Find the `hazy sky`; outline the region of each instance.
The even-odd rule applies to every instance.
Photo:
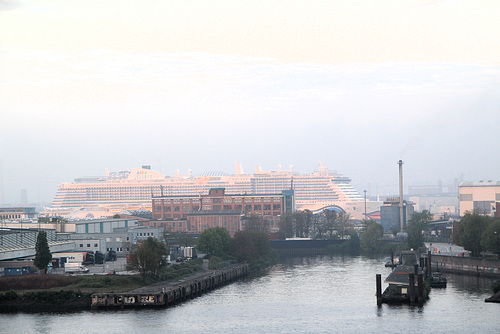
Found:
[[[194,175],[213,170],[234,172],[234,161],[241,161],[245,172],[253,172],[255,165],[274,170],[278,164],[305,173],[317,169],[319,159],[331,169],[351,177],[357,190],[370,189],[371,195],[397,193],[398,173],[397,160],[404,160],[405,185],[451,183],[455,177],[467,180],[500,180],[500,135],[500,1],[364,0],[287,0],[245,1],[94,0],[30,1],[0,0],[0,158],[4,203],[19,203],[21,189],[28,189],[28,202],[51,202],[60,181],[72,181],[75,177],[104,175],[105,168],[114,171],[147,165],[168,175],[192,169]]]

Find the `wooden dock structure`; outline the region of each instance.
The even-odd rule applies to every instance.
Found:
[[[217,270],[210,271],[189,277],[185,279],[173,282],[163,282],[153,285],[122,293],[98,293],[92,294],[92,301],[91,308],[95,309],[137,308],[148,307],[168,307],[179,303],[188,299],[194,298],[231,282],[247,274],[249,269],[248,264],[244,263]]]

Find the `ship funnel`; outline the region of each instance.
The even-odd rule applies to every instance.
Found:
[[[236,167],[236,174],[238,175],[243,174],[243,171],[242,166],[240,162],[237,162],[235,163]]]

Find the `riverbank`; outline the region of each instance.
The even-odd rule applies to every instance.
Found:
[[[127,294],[137,295],[144,291],[162,291],[167,291],[169,286],[178,286],[187,281],[200,280],[200,277],[217,277],[217,282],[211,281],[202,285],[198,290],[203,292],[216,286],[219,281],[226,282],[228,277],[224,270],[202,270],[200,261],[193,261],[193,263],[185,263],[174,266],[161,275],[156,277],[135,275],[84,275],[68,276],[35,274],[23,276],[0,277],[0,313],[24,312],[28,313],[39,312],[66,312],[86,310],[90,310],[92,305],[92,296],[98,294],[104,295]],[[218,272],[225,273],[221,279],[216,276]]]
[[[19,294],[12,290],[0,295],[0,313],[9,313],[24,312],[28,313],[49,312],[70,312],[90,309],[91,303],[91,294],[78,291],[42,291],[30,292]]]
[[[5,277],[0,277],[0,289],[3,290],[0,294],[0,313],[19,312],[69,312],[90,309],[92,293],[103,291],[129,291],[140,287],[146,284],[150,284],[153,282],[148,279],[145,283],[139,275],[94,275],[68,276],[35,274],[30,275]]]

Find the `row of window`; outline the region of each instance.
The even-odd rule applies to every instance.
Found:
[[[214,211],[221,211],[222,208],[225,211],[233,211],[231,210],[242,211],[242,205],[223,205],[223,207],[220,205],[215,205],[211,206],[211,205],[206,204],[202,206],[202,210],[207,211],[213,210]],[[245,205],[245,211],[251,211],[252,209],[256,211],[267,210],[281,210],[281,204],[273,204],[271,208],[271,204],[263,204],[265,205],[257,204],[252,205]],[[164,206],[163,209],[164,212],[181,212],[181,206]],[[198,207],[182,206],[182,212],[196,211]],[[156,206],[155,209],[156,212],[162,212],[162,206]]]
[[[242,203],[244,199],[240,198],[236,198],[227,197],[223,198],[202,198],[202,203],[212,203],[219,204],[223,202],[226,203],[233,203],[233,199],[235,203]],[[190,199],[164,199],[163,202],[165,204],[172,204],[170,203],[179,204],[192,204],[190,203],[196,204],[200,202],[200,199],[196,198],[192,198]],[[266,198],[256,197],[257,198],[251,197],[253,198],[245,198],[244,201],[246,203],[252,203],[269,202],[273,201],[276,203],[281,202],[281,198],[277,198],[265,197]],[[155,205],[161,204],[161,200],[155,198],[154,203]]]
[[[116,250],[117,252],[121,252],[123,251],[123,247],[117,247]],[[113,251],[115,249],[111,248],[107,248],[108,253],[109,251]],[[129,247],[127,247],[126,250],[129,251],[130,251]]]
[[[79,244],[79,247],[82,248],[84,247],[84,244]],[[86,247],[89,248],[91,247],[91,245],[89,242]],[[96,242],[93,247],[96,248],[98,247],[98,245]]]
[[[461,194],[459,195],[460,201],[473,201],[473,194]],[[496,193],[495,196],[495,201],[500,201],[500,193]]]
[[[0,219],[20,219],[21,217],[21,215],[15,214],[9,214],[7,215],[0,215]]]
[[[168,213],[163,215],[164,218],[172,218],[176,219],[185,218],[187,217],[187,214],[172,214]],[[162,217],[162,215],[160,214],[156,214],[153,216],[157,219],[161,219]]]

